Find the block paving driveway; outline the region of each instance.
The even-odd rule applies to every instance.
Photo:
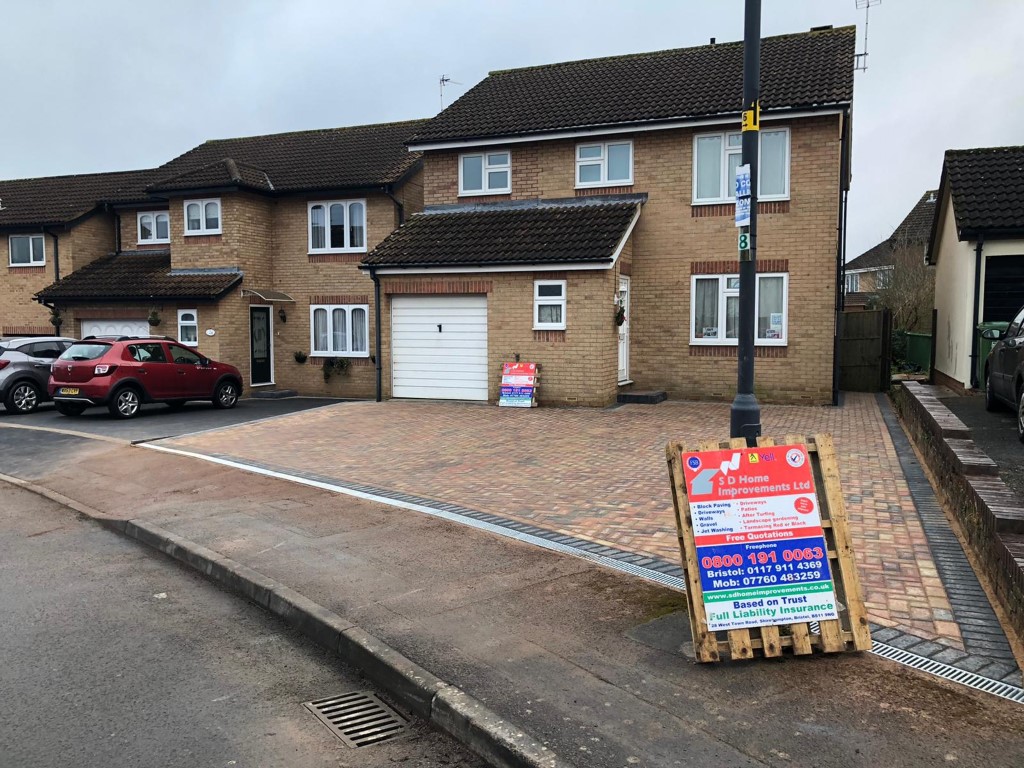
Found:
[[[679,556],[663,450],[669,439],[691,443],[726,436],[729,419],[728,403],[665,402],[656,406],[631,405],[610,409],[503,409],[476,404],[392,401],[345,403],[213,431],[161,441],[160,445],[257,464],[284,472],[301,472],[362,484],[489,513],[580,538],[678,563]],[[879,405],[871,394],[847,394],[843,407],[765,406],[762,415],[764,435],[832,433],[840,456],[842,482],[870,619],[961,650],[963,641]]]

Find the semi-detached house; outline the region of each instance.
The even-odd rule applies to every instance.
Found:
[[[494,72],[416,132],[408,147],[423,154],[424,209],[370,252],[362,265],[380,285],[383,308],[378,357],[391,367],[382,384],[385,396],[496,400],[502,361],[519,360],[541,363],[540,401],[549,404],[607,405],[626,389],[661,390],[680,398],[730,398],[735,390],[739,296],[733,181],[740,158],[742,43],[732,43]],[[762,43],[758,274],[756,304],[757,392],[772,402],[831,402],[833,390],[833,349],[853,80],[854,27],[765,38]]]
[[[199,354],[238,365],[247,388],[288,389],[304,393],[367,397],[374,395],[372,282],[359,268],[359,262],[409,214],[422,208],[419,153],[409,153],[403,142],[422,125],[421,121],[406,122],[209,141],[147,173],[147,183],[133,200],[110,202],[110,236],[88,264],[37,292],[37,300],[62,312],[66,332],[80,336],[105,333],[170,335],[195,348]],[[324,380],[323,364],[341,358],[348,360],[346,375]]]

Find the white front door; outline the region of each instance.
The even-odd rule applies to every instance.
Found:
[[[81,333],[83,337],[93,335],[97,336],[102,335],[146,336],[150,335],[150,327],[147,319],[142,318],[138,319],[81,319]]]
[[[618,329],[618,382],[624,382],[629,380],[629,337],[630,315],[630,277],[620,276],[619,285],[619,299],[620,305],[624,310],[624,320]]]
[[[470,400],[488,400],[487,349],[487,295],[440,295],[436,296],[395,296],[392,300],[392,397]]]

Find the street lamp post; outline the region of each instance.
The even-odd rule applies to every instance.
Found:
[[[754,393],[754,316],[756,281],[757,205],[759,134],[760,107],[759,102],[760,30],[761,0],[745,0],[743,79],[742,164],[749,168],[749,225],[741,227],[739,241],[739,273],[738,362],[737,391],[731,407],[730,420],[730,436],[745,438],[749,446],[753,446],[761,432],[760,406]],[[738,195],[737,206],[742,204]]]

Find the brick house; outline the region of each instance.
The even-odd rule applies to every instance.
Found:
[[[358,266],[362,258],[400,224],[404,216],[422,209],[420,154],[408,152],[403,142],[423,124],[407,122],[209,141],[149,172],[143,196],[107,205],[110,237],[93,250],[89,261],[36,293],[37,301],[62,310],[67,332],[81,336],[103,333],[171,335],[212,358],[238,365],[247,387],[294,390],[307,394],[365,397],[375,394],[373,282]],[[346,375],[325,381],[323,363],[340,359],[348,361]],[[308,355],[308,361],[298,362],[295,354]]]
[[[978,380],[980,351],[977,325],[982,322],[997,321],[1010,322],[1024,304],[1024,146],[948,150],[945,155],[927,257],[936,270],[935,309],[937,314],[934,371],[936,381],[957,391],[983,386],[984,382]]]
[[[845,309],[854,309],[866,306],[868,302],[890,283],[897,252],[904,250],[912,251],[921,260],[925,260],[930,232],[936,209],[937,190],[930,190],[925,192],[890,237],[845,264],[844,273]]]
[[[92,174],[0,181],[0,268],[6,268],[0,279],[0,335],[49,335],[54,333],[50,310],[33,300],[34,293],[113,250],[115,241],[115,218],[110,204],[145,198],[145,189],[153,171],[141,170],[127,172]],[[62,332],[72,333],[65,322]]]
[[[383,396],[493,400],[498,396],[500,362],[518,358],[542,364],[540,400],[548,404],[606,405],[627,390],[662,390],[677,398],[731,398],[735,390],[738,269],[732,179],[739,157],[743,44],[731,43],[494,72],[416,132],[408,147],[423,154],[425,209],[368,253],[362,265],[381,286],[383,317],[375,344],[391,375],[382,377]],[[826,27],[762,40],[762,97],[757,318],[756,322],[757,394],[769,401],[827,403],[833,399],[833,348],[848,161],[855,29]]]

